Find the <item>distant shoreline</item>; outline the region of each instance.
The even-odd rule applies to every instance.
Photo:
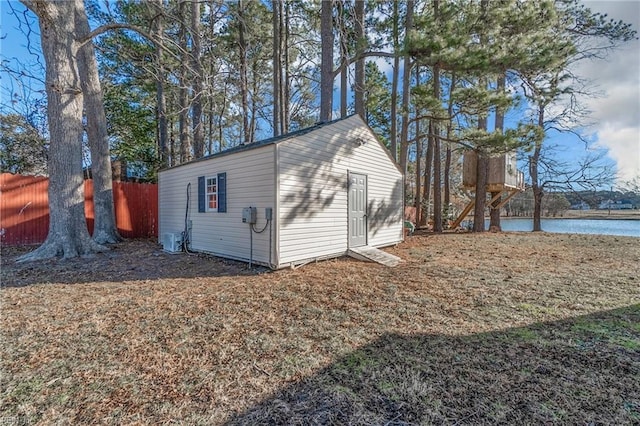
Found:
[[[640,220],[640,210],[625,210],[627,211],[612,210],[610,215],[607,210],[568,210],[563,213],[561,217],[560,215],[554,216],[542,216],[542,219],[573,219],[596,220]],[[501,216],[501,219],[532,219],[532,216]]]

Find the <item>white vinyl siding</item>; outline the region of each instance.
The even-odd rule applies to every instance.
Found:
[[[377,247],[393,244],[402,240],[402,176],[385,150],[358,116],[349,118],[282,142],[278,150],[280,176],[279,193],[279,242],[280,264],[287,264],[311,258],[345,254],[348,248],[348,172],[367,175],[368,209],[368,244]],[[359,139],[365,143],[360,145],[355,141]]]
[[[250,253],[250,229],[248,224],[242,222],[242,207],[257,207],[258,221],[255,226],[258,230],[265,226],[265,207],[275,207],[275,182],[274,145],[270,145],[258,148],[198,161],[159,172],[159,239],[166,232],[182,232],[185,226],[185,211],[187,200],[187,185],[191,182],[189,218],[192,222],[191,247],[194,251],[201,251],[235,259],[248,260]],[[198,176],[212,177],[226,171],[226,213],[198,213]],[[269,264],[269,233],[268,230],[261,234],[253,233],[253,261],[265,264]]]

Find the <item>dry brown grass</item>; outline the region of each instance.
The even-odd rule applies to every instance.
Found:
[[[640,422],[640,243],[638,238],[514,233],[507,234],[415,236],[390,251],[406,261],[393,269],[346,259],[321,262],[293,271],[252,273],[244,265],[204,256],[166,255],[149,241],[128,241],[106,255],[74,261],[14,264],[18,251],[3,250],[2,278],[0,422],[56,424],[61,423],[143,424],[174,422],[192,424],[270,424],[571,423],[603,423],[630,424]]]

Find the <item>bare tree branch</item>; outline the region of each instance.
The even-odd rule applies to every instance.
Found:
[[[333,78],[337,77],[342,71],[346,67],[352,64],[361,59],[365,59],[371,57],[384,57],[393,58],[397,55],[389,52],[375,51],[370,52],[363,52],[355,56],[350,58],[346,61],[343,61],[333,72]]]

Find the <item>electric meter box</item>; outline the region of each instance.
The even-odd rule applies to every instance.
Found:
[[[255,207],[247,207],[242,209],[242,221],[243,223],[254,224],[257,222],[257,208]]]

